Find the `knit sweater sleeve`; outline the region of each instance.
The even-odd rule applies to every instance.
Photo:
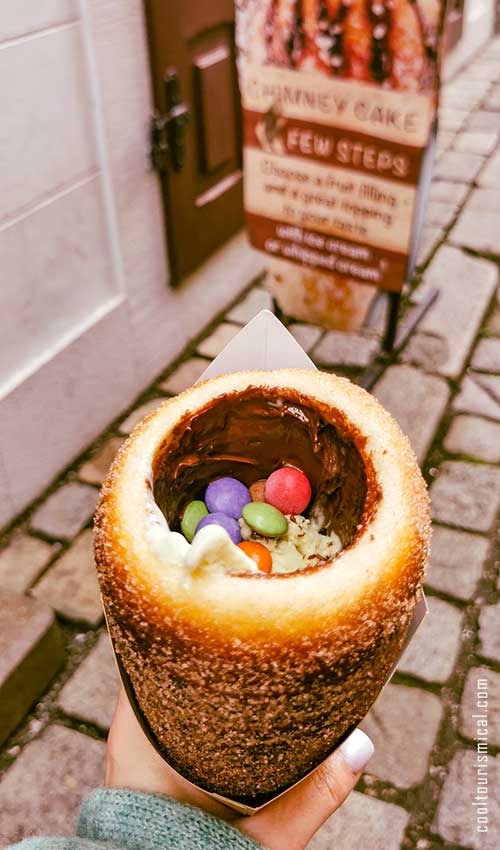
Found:
[[[98,789],[85,800],[81,808],[76,838],[29,838],[7,850],[111,850],[168,850],[264,850],[261,846],[229,824],[199,809],[159,795],[141,793],[118,789]]]

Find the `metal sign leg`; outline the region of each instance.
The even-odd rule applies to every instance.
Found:
[[[389,305],[387,321],[385,333],[382,344],[382,348],[384,352],[389,353],[393,351],[396,339],[400,306],[401,304],[401,292],[388,292]]]

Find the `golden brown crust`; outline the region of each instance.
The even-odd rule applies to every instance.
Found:
[[[169,761],[183,774],[209,790],[235,797],[266,794],[291,784],[324,758],[343,734],[365,715],[398,655],[409,626],[426,561],[429,532],[429,513],[426,489],[410,447],[391,417],[366,393],[346,380],[314,371],[284,370],[272,372],[233,373],[202,384],[167,402],[138,426],[117,456],[103,489],[96,518],[95,553],[111,635],[134,687],[137,699]],[[181,576],[159,560],[146,541],[144,504],[151,487],[148,476],[155,453],[182,415],[227,392],[243,391],[247,386],[293,390],[342,412],[366,438],[366,450],[383,494],[375,515],[351,547],[329,565],[307,573],[267,578],[214,574],[186,585]]]

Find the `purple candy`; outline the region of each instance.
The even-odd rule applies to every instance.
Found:
[[[239,519],[246,504],[252,501],[250,493],[247,487],[242,483],[236,479],[231,477],[224,477],[215,480],[210,483],[206,489],[204,501],[210,513],[222,513],[235,519]]]
[[[207,515],[201,519],[196,528],[196,533],[206,526],[213,524],[221,526],[228,534],[233,543],[238,544],[242,541],[240,528],[236,520],[220,512],[214,512],[214,513]]]

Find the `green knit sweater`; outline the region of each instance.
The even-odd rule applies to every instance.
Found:
[[[107,850],[121,848],[125,850],[262,850],[261,846],[229,824],[199,809],[162,796],[117,789],[98,789],[85,800],[81,808],[76,837],[66,838],[50,838],[44,837],[28,838],[8,850]]]

